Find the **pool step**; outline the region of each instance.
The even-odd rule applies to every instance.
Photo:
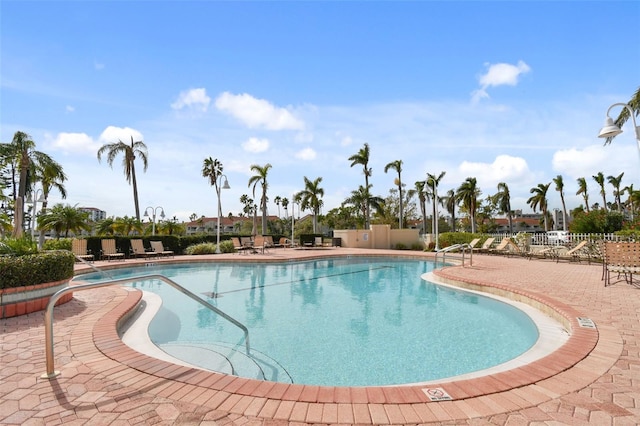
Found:
[[[293,382],[286,370],[276,362],[260,352],[253,350],[249,357],[244,351],[244,346],[241,351],[235,347],[222,343],[184,342],[170,342],[159,345],[161,349],[170,355],[191,364],[205,369],[246,378],[291,383]]]

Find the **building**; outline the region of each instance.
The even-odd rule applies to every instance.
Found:
[[[77,209],[83,212],[88,213],[89,217],[89,220],[93,222],[97,222],[106,219],[106,212],[102,210],[92,207],[80,207]]]

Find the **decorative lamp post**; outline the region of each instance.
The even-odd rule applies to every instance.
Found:
[[[639,156],[640,154],[640,126],[637,125],[635,117],[635,113],[631,106],[625,103],[615,103],[609,107],[606,114],[605,125],[600,131],[598,135],[599,138],[612,138],[622,133],[622,129],[615,124],[613,120],[609,115],[611,109],[618,106],[622,107],[626,109],[632,122],[633,127],[638,148]]]
[[[154,208],[150,206],[145,209],[144,217],[149,217],[149,212],[148,214],[149,209],[151,210],[152,228],[152,235],[155,236],[155,231],[156,217],[158,209],[161,211],[160,216],[163,220],[165,218],[165,214],[163,208],[160,206]]]
[[[38,189],[33,192],[34,197],[32,198],[31,193],[28,197],[26,203],[31,205],[33,202],[33,207],[30,228],[31,226],[31,233],[32,241],[35,237],[36,216],[37,210],[37,203],[43,203],[45,200],[43,192],[41,189]],[[38,194],[40,194],[39,196],[38,198]]]
[[[222,211],[221,204],[221,198],[220,189],[230,189],[227,177],[222,173],[218,178],[218,184],[216,185],[216,189],[218,201],[217,229],[217,236],[216,253],[219,254],[221,253],[220,248],[220,228]],[[224,176],[224,184],[222,184],[222,179]]]

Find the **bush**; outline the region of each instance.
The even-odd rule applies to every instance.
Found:
[[[34,254],[30,254],[22,256],[6,256],[0,257],[0,289],[20,287],[58,281],[72,278],[74,274],[74,263],[75,259],[72,253],[65,250],[58,250]]]
[[[407,248],[407,246],[405,244],[401,243],[397,243],[395,247],[396,250],[406,250]]]
[[[72,251],[72,243],[70,238],[61,238],[59,239],[53,239],[45,240],[43,247],[44,250],[67,250]]]
[[[21,256],[29,254],[35,254],[38,252],[37,243],[32,240],[30,236],[25,236],[19,239],[11,238],[7,238],[3,240],[0,244],[0,254],[17,256]]]
[[[216,243],[200,243],[188,246],[185,250],[185,254],[190,255],[216,254]],[[232,241],[230,239],[225,241],[221,241],[220,246],[220,251],[223,253],[234,253],[236,250]]]
[[[602,209],[583,212],[576,215],[570,225],[570,231],[573,233],[613,233],[622,229],[623,227],[624,216],[620,212],[612,211],[606,211]]]

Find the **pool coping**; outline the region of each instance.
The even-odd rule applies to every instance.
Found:
[[[292,407],[297,403],[330,405],[351,404],[355,413],[358,405],[368,406],[370,411],[377,405],[386,410],[391,406],[410,404],[417,411],[417,404],[425,404],[437,420],[471,418],[474,414],[458,410],[440,411],[443,407],[460,402],[488,405],[487,397],[494,394],[515,395],[520,391],[534,392],[537,398],[528,401],[532,406],[569,392],[568,383],[577,391],[599,378],[613,364],[603,363],[603,358],[612,358],[597,344],[603,339],[621,346],[619,334],[606,327],[598,329],[581,327],[578,319],[583,317],[580,312],[568,305],[543,295],[469,279],[461,280],[448,272],[453,266],[434,272],[439,278],[454,285],[486,290],[523,299],[547,309],[568,325],[571,335],[565,345],[550,355],[521,367],[484,377],[453,381],[445,381],[427,386],[334,387],[276,383],[236,377],[176,365],[140,354],[124,344],[118,334],[118,325],[140,301],[141,293],[137,291],[117,290],[127,294],[110,304],[111,310],[103,314],[93,327],[93,342],[96,348],[112,361],[119,375],[126,375],[128,381],[145,384],[161,383],[165,386],[145,387],[146,391],[157,391],[159,395],[180,393],[211,408],[272,419],[274,413],[267,413],[265,400]],[[452,401],[429,397],[427,390],[443,390]],[[249,406],[257,399],[261,400],[262,409],[257,413],[250,413]],[[258,261],[254,257],[230,261]],[[327,258],[326,252],[316,258]],[[288,419],[294,421],[293,411]],[[439,397],[438,391],[430,394]],[[266,259],[262,261],[280,261]]]

